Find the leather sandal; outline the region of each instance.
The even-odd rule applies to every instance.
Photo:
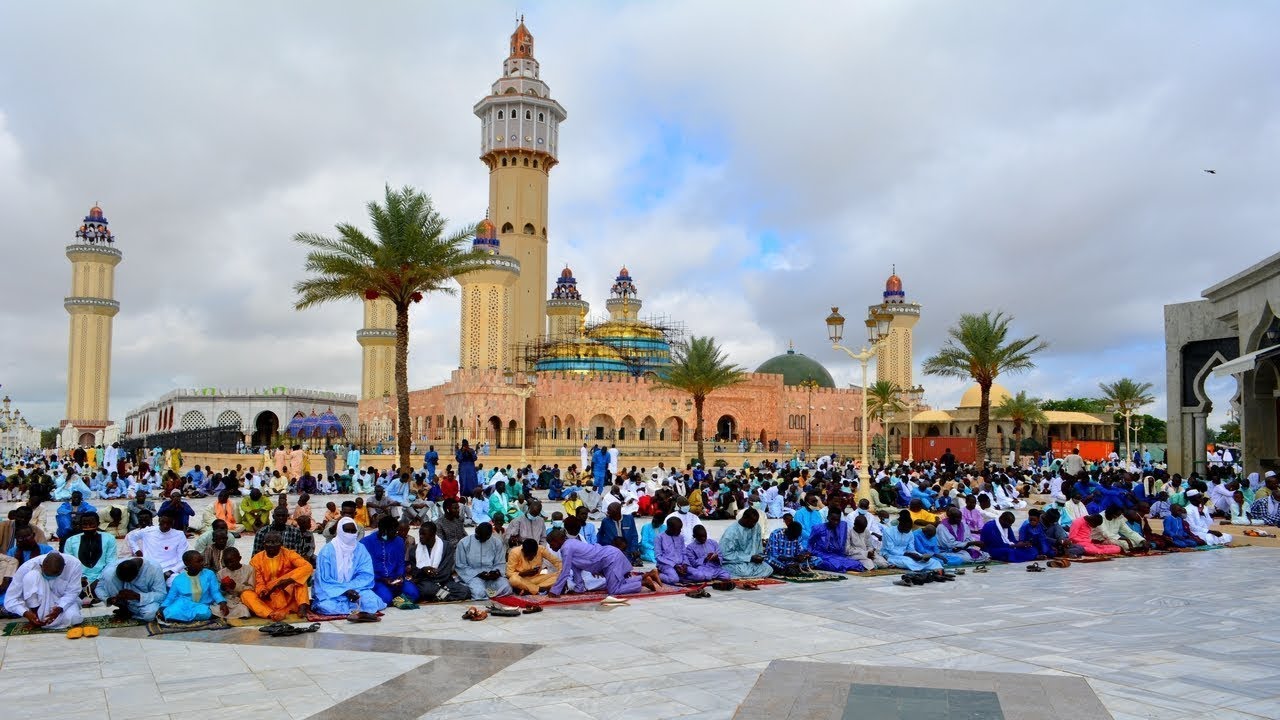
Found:
[[[472,606],[467,609],[461,619],[472,621],[482,621],[488,617],[488,612],[480,608]]]
[[[1031,572],[1041,572],[1045,569],[1037,563],[1032,563],[1026,567],[1026,571]]]
[[[685,593],[686,597],[697,599],[710,598],[711,596],[704,586]]]
[[[516,608],[510,608],[498,605],[495,603],[490,603],[486,609],[489,615],[504,617],[519,617],[521,614],[520,610]]]
[[[1070,561],[1062,558],[1056,558],[1048,561],[1047,566],[1051,568],[1064,569],[1070,566]]]
[[[730,591],[735,589],[735,584],[731,581],[716,581],[710,586],[717,591]]]

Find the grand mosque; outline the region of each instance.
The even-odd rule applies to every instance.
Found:
[[[590,308],[570,267],[558,271],[552,284],[547,260],[549,176],[558,161],[560,127],[568,115],[541,78],[532,35],[522,21],[512,35],[501,75],[473,108],[481,127],[480,159],[489,173],[489,214],[478,226],[474,244],[490,256],[484,268],[460,278],[461,293],[459,366],[444,383],[409,392],[412,433],[419,444],[435,442],[450,446],[464,438],[501,447],[524,447],[539,454],[569,454],[584,442],[610,442],[625,450],[672,452],[677,444],[693,441],[693,403],[681,393],[655,388],[653,377],[670,361],[672,345],[681,340],[681,324],[662,318],[642,317],[641,285],[625,266],[616,271],[602,319],[589,320]],[[838,388],[830,373],[817,361],[791,349],[761,365],[743,384],[711,394],[704,409],[707,441],[789,444],[794,447],[854,444],[861,439],[861,388]],[[394,317],[387,300],[365,301],[364,326],[356,335],[363,352],[359,408],[360,424],[376,437],[390,437],[395,432]],[[908,303],[896,273],[888,279],[882,305],[896,309],[890,340],[881,344],[878,377],[911,387],[911,328],[919,317],[919,304]]]

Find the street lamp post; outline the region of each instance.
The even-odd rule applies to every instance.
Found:
[[[526,455],[527,415],[527,401],[534,393],[536,389],[536,374],[532,372],[522,373],[521,381],[517,382],[518,374],[509,370],[503,374],[508,385],[506,390],[520,397],[521,418],[520,423],[520,457],[521,471],[528,464]]]
[[[1130,440],[1130,423],[1132,412],[1131,408],[1116,405],[1112,405],[1108,409],[1114,412],[1123,414],[1124,418],[1124,430],[1125,450],[1124,467],[1128,468],[1131,461]]]
[[[920,385],[908,389],[903,393],[906,400],[908,419],[908,450],[906,459],[909,463],[913,461],[914,446],[913,441],[913,423],[914,409],[922,398],[924,393],[924,388]]]
[[[890,314],[871,311],[865,321],[867,336],[867,345],[856,353],[840,344],[843,334],[845,319],[838,311],[838,307],[833,306],[831,314],[826,318],[829,336],[833,349],[841,350],[861,364],[862,381],[861,392],[861,461],[864,470],[870,479],[867,436],[868,412],[866,393],[867,389],[867,370],[869,359],[875,355],[878,344],[888,337],[892,318]],[[869,482],[859,482],[859,496],[869,496]]]
[[[818,382],[812,378],[806,378],[798,384],[808,390],[807,409],[805,421],[805,453],[812,453],[812,397],[813,389],[818,386]]]

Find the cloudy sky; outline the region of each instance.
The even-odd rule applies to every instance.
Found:
[[[296,386],[356,392],[359,384],[358,305],[292,310],[303,252],[289,240],[298,231],[328,232],[339,220],[364,224],[364,205],[388,184],[420,186],[459,225],[484,216],[488,186],[472,107],[498,76],[517,14],[526,13],[544,78],[569,114],[551,181],[550,266],[570,265],[598,309],[620,264],[629,265],[650,311],[681,319],[692,333],[715,335],[750,369],[794,341],[798,350],[828,363],[839,382],[854,382],[858,370],[828,347],[822,320],[834,304],[854,318],[878,298],[893,262],[923,314],[916,333],[917,368],[960,312],[1002,309],[1015,316],[1018,334],[1039,333],[1053,344],[1034,373],[1002,382],[1045,398],[1092,394],[1098,382],[1128,376],[1155,383],[1164,413],[1162,304],[1196,299],[1202,289],[1274,252],[1280,178],[1279,6],[1254,2],[937,2],[771,3],[376,2],[286,2],[0,3],[0,237],[2,280],[0,385],[41,426],[57,422],[64,406],[69,265],[62,252],[90,205],[101,202],[126,258],[118,268],[112,403],[114,417],[174,387]],[[439,382],[457,362],[457,300],[435,297],[414,309],[410,375],[415,388]],[[960,382],[923,378],[931,405],[952,406],[964,388]]]

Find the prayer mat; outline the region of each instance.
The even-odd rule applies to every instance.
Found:
[[[8,623],[0,633],[4,637],[12,637],[37,634],[66,634],[68,628],[53,630],[42,628],[30,628],[26,620],[21,620]],[[133,619],[125,620],[118,619],[112,614],[86,617],[80,627],[91,625],[103,629],[110,629],[128,627],[135,627],[144,623]]]
[[[1096,555],[1090,556],[1086,555],[1078,558],[1070,558],[1072,564],[1083,563],[1088,563],[1107,562],[1121,556],[1117,555]]]
[[[867,578],[874,577],[895,576],[913,572],[900,568],[890,567],[888,568],[875,568],[870,570],[860,571],[847,571],[847,575]],[[990,560],[984,563],[972,562],[954,566],[949,565],[944,568],[947,570],[953,572],[958,569],[963,569],[967,572],[980,565],[996,566],[1008,564],[1002,561]]]
[[[510,607],[521,608],[540,606],[545,608],[577,604],[599,603],[610,595],[606,592],[589,592],[581,594],[566,594],[554,599],[546,594],[539,595],[515,596],[515,595],[491,598],[493,602]],[[682,595],[687,592],[690,588],[676,585],[664,585],[665,589],[657,592],[647,592],[616,596],[622,599],[631,600]]]
[[[262,618],[254,616],[246,618],[230,618],[225,620],[232,628],[264,626],[273,622],[267,618]],[[309,621],[309,618],[305,619],[295,614],[288,614],[281,622],[293,624]]]
[[[198,631],[229,629],[231,626],[225,618],[215,617],[207,620],[188,622],[167,622],[163,624],[155,620],[147,623],[147,630],[150,636]]]
[[[735,578],[731,581],[735,583],[735,588],[740,589],[746,585],[764,586],[767,585],[778,585],[785,584],[780,580],[772,576],[764,578]],[[678,586],[688,589],[705,587],[710,588],[712,583],[703,581],[704,582],[682,583],[677,583]]]
[[[806,583],[838,581],[847,579],[848,575],[844,574],[818,570],[810,570],[805,573],[794,576],[774,576],[776,579],[791,583]]]

